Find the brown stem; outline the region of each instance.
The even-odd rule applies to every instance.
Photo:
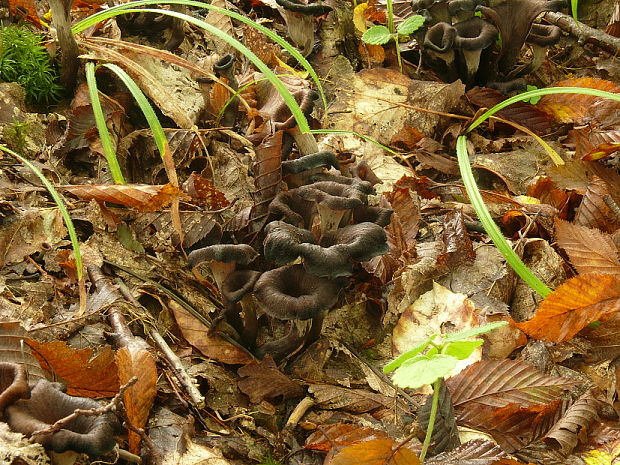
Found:
[[[79,53],[79,49],[71,30],[71,26],[70,15],[72,0],[50,0],[50,5],[52,13],[52,23],[56,30],[61,52],[61,60],[60,81],[67,91],[72,91],[76,84],[77,74],[79,63],[78,57]]]

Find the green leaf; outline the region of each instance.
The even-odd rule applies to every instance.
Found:
[[[424,24],[425,20],[424,16],[418,15],[414,15],[406,19],[400,24],[398,25],[397,30],[398,34],[403,35],[408,35],[414,32],[420,28]]]
[[[537,104],[538,102],[541,98],[541,96],[534,96],[522,100],[523,102],[532,104],[533,105]],[[527,85],[526,87],[526,91],[530,91],[538,89],[536,86],[531,85]]]
[[[421,353],[427,347],[434,336],[431,337],[417,346],[410,350],[402,354],[383,368],[383,372],[386,373],[393,371],[402,365],[403,363]]]
[[[508,324],[506,321],[500,321],[470,328],[462,331],[451,333],[446,334],[442,336],[444,343],[446,343],[468,339],[479,335],[487,333],[493,330]]]
[[[468,358],[474,351],[478,347],[482,345],[484,341],[480,339],[474,339],[476,340],[464,341],[457,341],[447,344],[442,353],[453,356],[460,360],[464,360]]]
[[[452,356],[444,354],[439,354],[429,357],[419,355],[402,364],[395,372],[393,378],[394,385],[404,388],[411,388],[415,389],[425,385],[432,384],[439,378],[444,376],[448,373],[456,366],[458,359]]]
[[[382,25],[378,25],[370,28],[362,35],[362,41],[369,44],[376,45],[382,45],[388,43],[392,39],[392,35],[387,27]]]

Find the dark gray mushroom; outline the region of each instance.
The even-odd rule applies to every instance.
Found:
[[[531,45],[532,51],[532,60],[526,65],[522,71],[519,71],[518,75],[524,75],[535,71],[541,66],[545,59],[548,47],[555,45],[559,42],[561,35],[561,31],[559,27],[553,25],[549,25],[534,23],[531,28],[526,40],[526,43]]]
[[[254,295],[260,307],[266,314],[281,320],[313,320],[310,328],[302,339],[297,339],[289,333],[285,338],[288,344],[298,345],[302,343],[309,344],[320,336],[323,320],[327,312],[337,301],[340,288],[336,281],[322,278],[307,273],[301,265],[288,265],[265,272],[260,277],[254,287]],[[280,339],[280,347],[286,342]],[[293,350],[297,347],[289,347],[285,350]]]
[[[302,228],[310,228],[312,225],[312,219],[315,212],[314,202],[302,198],[298,193],[296,189],[279,192],[269,205],[269,212],[271,217]]]
[[[454,40],[454,48],[459,49],[462,59],[462,68],[464,66],[463,79],[468,86],[474,85],[476,76],[480,65],[480,60],[482,52],[493,45],[497,37],[498,29],[490,23],[479,17],[473,17],[469,19],[455,24],[456,36]]]
[[[91,457],[96,457],[112,449],[116,444],[114,436],[120,433],[120,425],[115,415],[111,413],[100,415],[79,415],[57,432],[33,435],[33,433],[49,428],[57,421],[70,415],[77,409],[87,410],[99,408],[99,404],[92,399],[70,396],[62,392],[59,383],[53,383],[46,380],[41,380],[32,388],[30,400],[20,400],[7,407],[6,412],[7,422],[12,430],[23,434],[47,448],[59,453],[70,451],[87,454]]]
[[[7,362],[0,362],[0,419],[2,418],[5,408],[20,399],[25,399],[30,397],[30,388],[28,384],[27,373],[25,368],[22,364]]]
[[[367,222],[374,223],[382,227],[386,227],[390,223],[393,210],[376,206],[361,205],[363,206],[357,207],[353,210],[353,219],[354,223],[360,223]]]
[[[188,256],[188,263],[192,269],[202,264],[207,264],[210,270],[211,274],[217,285],[221,292],[223,282],[230,273],[235,270],[237,264],[246,265],[253,261],[259,254],[250,246],[246,244],[216,244],[192,251]]]
[[[477,10],[482,12],[484,16],[494,23],[498,30],[502,39],[502,45],[498,59],[498,69],[505,77],[515,65],[534,21],[540,13],[548,11],[558,11],[565,6],[564,0],[509,0],[492,7],[478,6]]]
[[[243,312],[243,320],[241,328],[236,328],[239,333],[246,347],[250,348],[254,346],[258,330],[256,313],[251,295],[255,284],[261,274],[260,272],[251,270],[238,270],[233,272],[224,280],[222,290],[221,290],[225,305],[225,312],[229,319],[233,319],[232,315],[238,316],[238,304]]]
[[[320,227],[321,235],[328,231],[337,229],[341,223],[346,224],[351,210],[356,207],[367,203],[367,195],[354,185],[347,185],[332,181],[319,181],[309,185],[302,186],[297,188],[297,192],[303,199],[314,201],[320,218]]]
[[[431,62],[441,62],[434,67],[445,68],[439,70],[440,74],[444,74],[447,81],[454,81],[456,78],[456,69],[454,45],[454,40],[456,36],[456,29],[450,23],[444,22],[440,22],[428,28],[426,32],[423,45],[425,54],[428,56]],[[443,66],[439,66],[442,62]]]
[[[238,83],[234,71],[234,64],[236,59],[234,55],[229,53],[225,55],[214,64],[213,68],[217,75],[227,79],[229,87],[235,91],[238,91]],[[228,105],[225,110],[222,119],[222,124],[225,126],[234,126],[238,113],[239,97],[234,97],[232,101]]]
[[[293,160],[287,160],[282,162],[282,170],[283,174],[296,174],[317,168],[328,167],[333,167],[339,170],[339,163],[334,153],[327,151],[320,151],[315,153],[309,154]]]
[[[372,223],[361,223],[351,225],[328,232],[321,237],[318,245],[303,242],[296,247],[303,258],[303,266],[311,274],[322,277],[333,278],[352,275],[353,271],[353,265],[357,262],[367,261],[376,256],[382,255],[388,251],[386,231],[379,225]]]
[[[475,9],[479,5],[487,2],[482,2],[478,0],[449,0],[447,5],[450,16],[456,20],[455,22],[463,21],[470,18],[474,16]]]
[[[300,256],[301,252],[299,246],[303,243],[315,244],[316,242],[313,234],[309,231],[281,221],[273,221],[267,225],[265,229],[266,235],[263,246],[264,248],[264,255],[266,259],[277,264],[287,264],[293,262]]]

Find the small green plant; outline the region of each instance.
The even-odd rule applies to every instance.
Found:
[[[261,459],[261,462],[257,465],[282,465],[282,463],[281,462],[276,460],[269,454]]]
[[[9,147],[10,148],[18,152],[23,152],[26,147],[27,142],[26,137],[31,127],[30,122],[20,122],[15,120],[11,123],[6,125],[3,132],[3,138]]]
[[[439,391],[441,380],[457,365],[458,361],[468,359],[476,348],[483,344],[483,339],[470,339],[508,324],[504,321],[484,325],[458,332],[440,335],[434,334],[384,367],[383,372],[388,373],[394,371],[393,380],[394,384],[400,387],[416,389],[425,385],[433,385],[433,393],[431,409],[425,438],[419,458],[422,465],[430,444],[439,402]]]
[[[420,28],[424,24],[425,18],[420,15],[415,15],[411,16],[398,25],[398,27],[394,28],[394,18],[392,0],[387,0],[387,14],[388,26],[376,25],[366,30],[362,36],[362,41],[369,44],[376,45],[386,45],[391,39],[395,42],[399,68],[402,73],[402,63],[400,53],[399,42],[400,38],[411,34]]]
[[[573,17],[575,21],[578,21],[578,5],[579,1],[577,0],[571,0],[571,9],[572,17]]]
[[[9,26],[0,29],[0,80],[7,82],[16,82],[23,86],[25,93],[26,101],[31,104],[48,105],[60,100],[62,88],[58,83],[58,76],[53,66],[50,58],[46,50],[41,43],[42,38],[24,27]]]
[[[534,96],[522,100],[523,102],[528,103],[535,105],[540,101],[541,97],[542,96]],[[531,85],[528,84],[526,87],[526,91],[530,91],[538,89],[537,86]]]

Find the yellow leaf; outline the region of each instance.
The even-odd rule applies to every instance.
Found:
[[[357,31],[364,33],[367,29],[365,17],[365,12],[368,8],[368,3],[360,3],[355,7],[354,11],[353,22]]]

